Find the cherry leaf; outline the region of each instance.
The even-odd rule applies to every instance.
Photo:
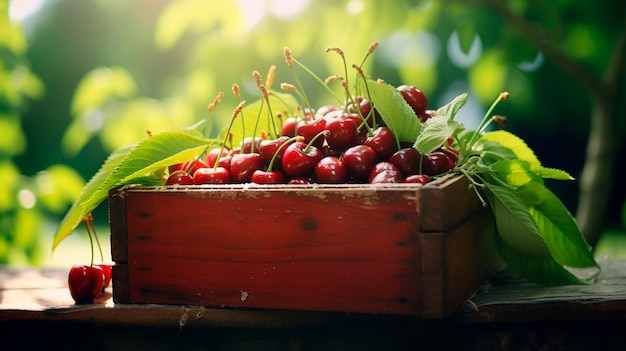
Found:
[[[521,251],[509,245],[496,234],[496,243],[500,254],[502,258],[506,263],[508,267],[521,276],[536,283],[547,285],[578,284],[589,283],[586,281],[582,280],[576,276],[550,257],[532,255]]]
[[[521,252],[535,256],[550,258],[551,254],[526,206],[521,198],[515,194],[512,187],[496,185],[486,181],[486,193],[496,221],[497,231],[504,242],[508,245]]]
[[[388,84],[367,79],[365,87],[360,90],[368,92],[370,100],[373,106],[378,112],[385,123],[395,136],[398,142],[407,142],[414,143],[422,129],[421,123],[400,92],[394,87]]]
[[[458,123],[450,120],[448,116],[442,115],[429,118],[423,125],[423,128],[421,132],[418,136],[414,144],[415,149],[422,154],[429,153],[442,146],[453,133]]]
[[[80,195],[66,214],[54,236],[53,243],[53,250],[82,222],[86,215],[90,213],[106,199],[110,190],[116,187],[127,184],[139,184],[148,185],[163,184],[164,180],[149,176],[149,174],[172,164],[188,161],[199,155],[210,146],[219,144],[217,140],[203,138],[200,133],[183,130],[174,130],[157,133],[137,143],[119,149],[110,154],[96,174],[88,181]]]
[[[435,116],[445,116],[452,120],[453,120],[456,115],[465,105],[468,99],[468,93],[464,93],[457,96],[447,104],[439,108],[435,112]]]

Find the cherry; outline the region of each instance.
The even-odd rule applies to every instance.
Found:
[[[228,156],[230,152],[228,149],[227,149],[219,147],[215,148],[212,148],[207,154],[205,158],[205,161],[209,167],[213,167],[215,164],[216,160],[220,160],[218,162],[222,160],[223,158]]]
[[[358,125],[353,118],[346,118],[342,117],[328,118],[325,124],[325,128],[330,132],[326,139],[326,141],[331,149],[338,150],[343,150],[355,144],[356,143],[357,127]]]
[[[459,151],[451,147],[442,147],[435,150],[443,153],[448,157],[451,162],[451,167],[449,168],[454,168],[454,167],[458,161],[459,157]]]
[[[435,111],[433,110],[426,110],[426,111],[418,115],[418,117],[421,123],[425,123],[428,119],[432,118],[432,117],[435,113]]]
[[[422,185],[426,184],[430,182],[430,177],[424,174],[413,174],[408,176],[404,179],[404,183],[411,183],[422,184]]]
[[[342,160],[350,176],[358,181],[366,181],[377,159],[377,155],[374,149],[366,145],[356,145],[347,149],[342,156]]]
[[[420,90],[414,86],[410,85],[402,85],[397,87],[397,90],[400,91],[404,98],[407,102],[412,108],[417,116],[419,116],[425,112],[428,106],[428,101],[424,93]]]
[[[401,172],[404,176],[408,176],[414,174],[418,174],[420,171],[420,155],[418,151],[412,147],[404,148],[397,151],[391,156],[389,157],[388,161],[395,165]]]
[[[301,184],[299,185],[313,184],[315,183],[313,179],[309,177],[297,177],[290,179],[288,182],[288,184]]]
[[[183,165],[183,170],[187,171],[190,174],[194,174],[194,173],[197,169],[204,168],[209,168],[208,164],[204,161],[199,159],[194,159],[194,160],[187,162]]]
[[[346,168],[342,160],[334,156],[327,156],[317,163],[314,169],[315,177],[319,183],[343,183],[347,181],[348,175]]]
[[[200,168],[194,173],[193,178],[194,184],[226,184],[230,183],[230,174],[228,170],[222,167],[212,167]]]
[[[284,151],[282,159],[282,167],[284,172],[291,178],[309,176],[313,171],[316,165],[322,158],[322,152],[316,147],[301,141],[297,141],[290,144]],[[323,138],[313,138],[313,142]]]
[[[230,163],[230,173],[231,181],[235,183],[244,183],[249,182],[253,173],[261,168],[263,163],[260,154],[256,153],[240,153],[232,156]]]
[[[369,137],[365,140],[364,145],[370,146],[375,151],[378,156],[378,160],[385,160],[398,150],[396,140],[392,132],[389,128],[385,126],[381,126],[374,131],[373,135]]]
[[[100,296],[105,286],[106,277],[104,272],[100,266],[94,265],[75,264],[70,270],[68,276],[68,284],[71,295],[74,301],[78,304],[92,303],[99,296]]]
[[[245,154],[253,152],[258,152],[260,144],[263,139],[259,137],[251,138],[253,137],[245,137],[241,142],[239,148],[240,148],[240,152],[238,153],[245,153]]]
[[[432,176],[444,173],[450,170],[453,166],[450,165],[450,160],[443,152],[435,151],[430,153],[423,155],[422,160],[422,173],[427,175]]]
[[[278,170],[272,171],[261,170],[257,170],[253,172],[251,178],[251,182],[258,184],[280,184],[285,183],[285,176],[283,172]]]
[[[190,185],[194,184],[194,182],[193,178],[190,174],[185,171],[181,170],[176,170],[168,176],[168,177],[165,184],[168,185]]]
[[[327,116],[330,112],[336,111],[340,111],[341,110],[337,107],[333,105],[326,105],[322,106],[315,111],[315,114],[318,118]]]
[[[296,127],[298,123],[298,118],[296,117],[289,117],[283,121],[281,134],[284,136],[290,137],[294,137],[296,134]]]
[[[262,141],[259,146],[259,152],[262,158],[263,164],[268,165],[271,161],[277,151],[280,147],[291,138],[287,136],[281,136],[276,139],[272,140],[268,139]],[[276,156],[276,160],[274,164],[274,168],[280,169],[282,158],[284,151],[283,147]]]
[[[176,171],[179,170],[184,170],[185,163],[180,163],[176,164],[168,166],[168,170],[169,174],[171,174]]]
[[[322,118],[318,118],[311,121],[301,121],[298,125],[297,134],[304,137],[304,142],[307,143],[311,142],[318,134],[325,130],[326,119]],[[317,149],[322,148],[324,142],[324,138],[317,138],[313,144]]]
[[[367,124],[371,127],[377,126],[383,126],[384,122],[381,116],[376,110],[372,110],[372,106],[370,101],[366,98],[361,96],[356,96],[352,98],[358,105],[359,110],[362,117],[367,120]],[[347,107],[347,112],[358,113],[357,109],[354,103],[350,103]]]
[[[100,267],[103,271],[105,278],[103,289],[103,290],[109,286],[112,279],[112,269],[111,265],[104,263],[97,263],[95,265]]]
[[[370,173],[367,182],[371,184],[390,183],[402,183],[403,179],[402,174],[399,169],[390,162],[383,161],[376,164]]]

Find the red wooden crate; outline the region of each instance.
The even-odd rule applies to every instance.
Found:
[[[429,318],[444,317],[455,311],[473,291],[501,266],[492,238],[490,214],[480,203],[464,177],[448,176],[422,187],[405,184],[375,185],[335,185],[277,186],[245,185],[170,187],[123,187],[110,191],[109,198],[113,269],[113,296],[116,303],[148,303],[327,311],[412,315]]]

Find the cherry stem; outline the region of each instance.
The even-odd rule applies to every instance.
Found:
[[[304,152],[308,154],[310,150],[310,149],[318,138],[323,136],[327,136],[330,135],[330,131],[328,130],[323,130],[314,136],[309,142],[303,150]]]
[[[273,170],[273,166],[277,157],[282,149],[283,149],[288,145],[294,142],[295,141],[302,141],[304,138],[301,136],[296,136],[287,140],[277,148],[271,159],[269,165],[268,163],[267,171],[270,172]]]
[[[92,221],[91,216],[91,214],[90,214],[86,216],[84,220],[85,226],[87,230],[88,236],[90,242],[91,256],[90,266],[93,266],[94,258],[94,251],[92,235],[89,224],[88,223]]]
[[[467,145],[470,150],[481,135],[487,128],[493,120],[490,116],[495,108],[499,103],[500,101],[508,99],[509,93],[507,92],[502,92],[498,96],[487,111],[480,122],[475,134],[472,137]]]
[[[205,128],[204,135],[207,139],[209,137],[209,133],[211,132],[213,116],[214,110],[221,100],[223,96],[223,92],[219,92],[217,96],[215,98],[212,103],[209,104],[207,108],[208,112],[208,115],[207,115]]]
[[[241,101],[240,89],[238,85],[233,83],[232,90],[233,93],[237,99],[240,104],[242,100]],[[241,113],[242,134],[245,136],[245,118],[242,110],[240,113]]]
[[[229,138],[234,121],[236,118],[241,112],[246,101],[244,100],[237,105],[238,106],[234,109],[232,117],[226,132],[224,141],[221,146],[220,151],[217,156],[215,162],[214,166],[214,170],[218,170],[217,169],[219,165],[219,161],[221,157],[225,147],[228,138]]]

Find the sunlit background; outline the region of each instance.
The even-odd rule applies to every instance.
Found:
[[[359,62],[373,41],[381,43],[364,68],[370,75],[394,85],[413,84],[428,94],[431,109],[439,107],[464,91],[471,97],[457,118],[468,127],[474,127],[500,91],[510,91],[511,97],[496,113],[508,116],[507,129],[526,140],[546,166],[563,169],[578,178],[583,169],[593,107],[590,91],[559,62],[555,62],[491,8],[488,1],[267,0],[133,0],[0,0],[0,181],[0,263],[66,266],[89,259],[89,244],[82,226],[51,254],[51,240],[58,223],[84,185],[111,151],[145,138],[147,129],[154,132],[174,126],[189,126],[206,117],[207,106],[220,91],[225,93],[212,128],[216,135],[230,117],[237,100],[230,92],[233,82],[241,86],[246,100],[259,98],[251,73],[256,70],[264,76],[271,65],[277,65],[276,84],[294,81],[283,57],[283,47],[289,47],[296,58],[322,77],[343,73],[343,63],[337,54],[324,52],[327,46],[341,47],[349,64]],[[621,0],[607,1],[600,7],[597,1],[516,1],[510,2],[510,13],[532,24],[542,37],[593,77],[602,78],[624,27],[626,8]],[[618,155],[614,169],[607,169],[613,180],[602,218],[597,254],[605,254],[625,237],[623,212],[626,190],[620,176],[625,169]],[[573,214],[579,206],[579,181],[549,184]],[[336,101],[311,78],[304,78],[308,96],[317,107]],[[617,106],[615,112],[615,155],[624,153],[624,107]],[[108,256],[107,210],[105,204],[93,214]],[[624,101],[624,74],[622,70],[617,91]]]

